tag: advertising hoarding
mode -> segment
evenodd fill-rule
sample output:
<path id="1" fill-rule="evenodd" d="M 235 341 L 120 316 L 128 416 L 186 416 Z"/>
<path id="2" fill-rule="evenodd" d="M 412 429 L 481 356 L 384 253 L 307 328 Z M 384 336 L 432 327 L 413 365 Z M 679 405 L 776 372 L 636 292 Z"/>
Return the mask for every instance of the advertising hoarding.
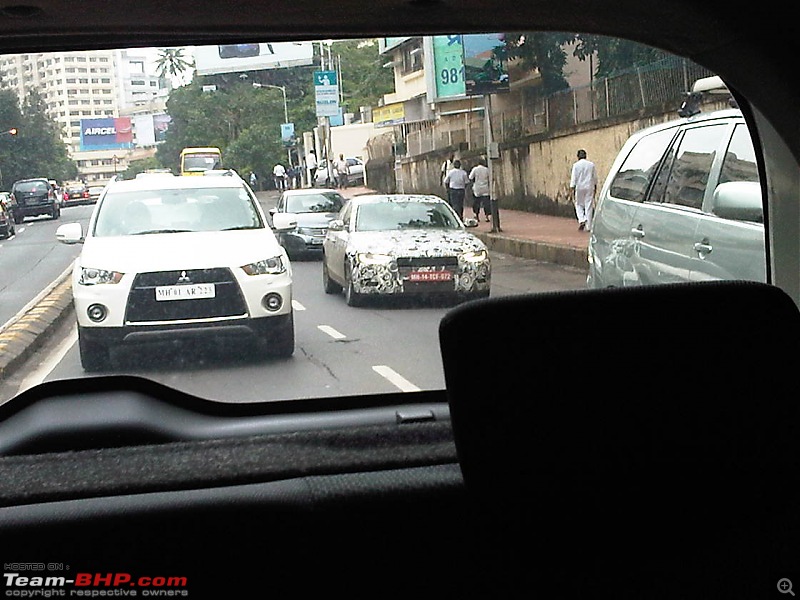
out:
<path id="1" fill-rule="evenodd" d="M 380 107 L 373 108 L 373 122 L 376 127 L 386 127 L 400 124 L 406 121 L 405 120 L 404 103 L 394 103 Z"/>
<path id="2" fill-rule="evenodd" d="M 505 46 L 504 34 L 496 33 L 494 34 L 472 34 L 463 36 L 464 56 L 464 70 L 465 90 L 467 95 L 482 95 L 509 91 L 509 79 L 504 62 L 497 57 L 495 50 Z"/>
<path id="3" fill-rule="evenodd" d="M 463 35 L 440 35 L 433 37 L 433 48 L 436 98 L 440 98 L 464 96 L 466 92 L 464 77 L 464 56 Z"/>
<path id="4" fill-rule="evenodd" d="M 294 147 L 296 144 L 297 139 L 296 139 L 294 123 L 285 123 L 281 125 L 281 135 L 282 143 L 284 147 Z"/>
<path id="5" fill-rule="evenodd" d="M 166 114 L 158 114 L 156 115 L 137 115 L 133 117 L 133 121 L 135 134 L 135 144 L 138 146 L 150 146 L 165 140 L 171 117 Z"/>
<path id="6" fill-rule="evenodd" d="M 80 147 L 81 151 L 102 150 L 129 149 L 133 147 L 133 130 L 130 117 L 81 119 L 81 134 Z"/>
<path id="7" fill-rule="evenodd" d="M 339 113 L 339 92 L 338 81 L 336 71 L 315 71 L 313 77 L 315 93 L 316 117 L 336 117 Z"/>
<path id="8" fill-rule="evenodd" d="M 272 42 L 267 43 L 202 46 L 194 47 L 195 70 L 196 74 L 203 75 L 272 69 L 308 65 L 313 64 L 313 42 Z"/>

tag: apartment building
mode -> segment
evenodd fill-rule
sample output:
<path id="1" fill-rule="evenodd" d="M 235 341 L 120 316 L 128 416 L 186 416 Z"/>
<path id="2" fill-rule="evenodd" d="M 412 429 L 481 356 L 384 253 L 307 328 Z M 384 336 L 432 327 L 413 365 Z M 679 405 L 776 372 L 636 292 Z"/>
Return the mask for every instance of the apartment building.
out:
<path id="1" fill-rule="evenodd" d="M 124 171 L 132 158 L 149 153 L 147 147 L 155 144 L 136 144 L 139 137 L 148 142 L 153 138 L 152 131 L 134 132 L 135 116 L 150 115 L 150 120 L 138 119 L 138 123 L 153 126 L 154 115 L 163 115 L 168 88 L 156 75 L 148 73 L 148 57 L 143 50 L 94 50 L 77 52 L 54 52 L 6 55 L 0 56 L 0 77 L 6 87 L 15 91 L 21 102 L 30 89 L 37 89 L 44 100 L 49 115 L 59 126 L 70 156 L 77 164 L 80 178 L 89 184 L 106 182 L 119 172 Z M 120 143 L 89 144 L 87 134 L 104 129 L 98 125 L 109 119 L 114 119 L 112 126 L 130 130 L 122 132 L 127 141 Z"/>

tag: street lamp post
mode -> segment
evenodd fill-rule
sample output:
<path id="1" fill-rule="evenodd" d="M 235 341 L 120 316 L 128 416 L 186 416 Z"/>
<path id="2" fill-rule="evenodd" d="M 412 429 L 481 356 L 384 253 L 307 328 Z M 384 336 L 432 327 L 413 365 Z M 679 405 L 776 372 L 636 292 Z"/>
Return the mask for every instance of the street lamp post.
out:
<path id="1" fill-rule="evenodd" d="M 289 123 L 288 114 L 288 107 L 286 93 L 286 89 L 284 86 L 280 86 L 268 84 L 262 84 L 257 82 L 253 82 L 253 88 L 268 88 L 277 89 L 281 91 L 283 95 L 284 113 L 284 123 L 287 124 Z M 287 154 L 290 168 L 292 166 L 291 149 L 287 147 Z"/>

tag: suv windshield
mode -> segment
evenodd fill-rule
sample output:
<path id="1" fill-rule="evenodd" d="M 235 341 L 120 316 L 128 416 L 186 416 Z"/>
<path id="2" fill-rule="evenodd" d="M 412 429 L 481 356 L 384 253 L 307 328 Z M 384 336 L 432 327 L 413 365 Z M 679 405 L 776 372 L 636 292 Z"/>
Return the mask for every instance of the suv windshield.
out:
<path id="1" fill-rule="evenodd" d="M 167 232 L 190 232 L 219 231 L 233 229 L 257 228 L 262 226 L 260 218 L 251 200 L 244 189 L 214 188 L 181 190 L 109 191 L 103 201 L 95 223 L 94 235 L 98 237 Z"/>
<path id="2" fill-rule="evenodd" d="M 334 192 L 329 193 L 318 193 L 297 195 L 293 194 L 287 198 L 286 208 L 287 212 L 298 213 L 321 213 L 338 212 L 342 207 L 342 196 Z"/>
<path id="3" fill-rule="evenodd" d="M 40 209 L 34 201 L 13 209 L 21 224 L 14 238 L 0 245 L 0 272 L 10 274 L 0 289 L 0 332 L 11 337 L 37 301 L 64 307 L 48 337 L 0 380 L 0 403 L 41 382 L 106 374 L 137 375 L 208 400 L 241 403 L 354 396 L 445 389 L 437 326 L 448 311 L 469 299 L 586 288 L 592 280 L 602 287 L 636 285 L 660 278 L 739 278 L 736 265 L 746 264 L 750 277 L 763 277 L 763 226 L 752 207 L 757 171 L 746 123 L 725 93 L 704 94 L 699 100 L 700 113 L 661 135 L 656 133 L 628 149 L 627 138 L 657 124 L 673 122 L 694 81 L 716 75 L 693 61 L 632 42 L 579 33 L 545 34 L 533 31 L 253 43 L 28 53 L 0 56 L 0 114 L 13 123 L 48 123 L 50 128 L 21 127 L 18 138 L 0 137 L 0 178 L 17 191 L 48 191 L 48 180 L 22 181 L 43 174 L 62 185 L 80 181 L 104 194 Z M 683 127 L 722 110 L 728 113 L 713 136 Z M 709 226 L 697 240 L 682 235 Z M 651 228 L 641 238 L 635 230 L 640 222 Z M 219 156 L 190 155 L 216 148 Z M 657 218 L 643 211 L 657 204 Z M 393 198 L 371 203 L 364 196 Z M 65 72 L 84 67 L 97 73 Z"/>

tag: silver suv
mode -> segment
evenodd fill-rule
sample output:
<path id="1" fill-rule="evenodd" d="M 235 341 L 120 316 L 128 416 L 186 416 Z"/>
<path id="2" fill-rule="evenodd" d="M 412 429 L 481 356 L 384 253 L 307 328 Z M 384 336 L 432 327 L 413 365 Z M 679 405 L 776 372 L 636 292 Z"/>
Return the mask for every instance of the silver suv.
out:
<path id="1" fill-rule="evenodd" d="M 681 119 L 636 132 L 625 144 L 616 159 L 598 197 L 589 244 L 589 272 L 587 283 L 590 288 L 642 285 L 697 280 L 737 279 L 766 281 L 766 259 L 761 190 L 755 153 L 745 120 L 739 110 L 723 110 Z"/>

